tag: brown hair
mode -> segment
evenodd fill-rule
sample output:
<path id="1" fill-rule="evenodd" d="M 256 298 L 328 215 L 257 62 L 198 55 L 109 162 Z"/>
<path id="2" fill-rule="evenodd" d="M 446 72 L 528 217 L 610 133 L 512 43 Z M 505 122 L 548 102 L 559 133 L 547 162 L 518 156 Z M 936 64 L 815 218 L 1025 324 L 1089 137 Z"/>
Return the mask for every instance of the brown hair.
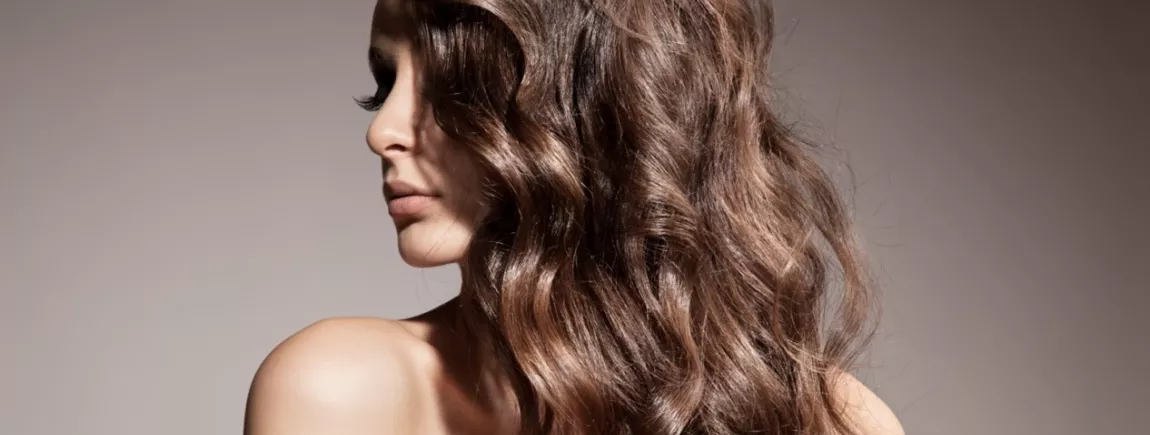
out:
<path id="1" fill-rule="evenodd" d="M 415 45 L 425 63 L 422 86 L 440 126 L 486 169 L 489 213 L 479 227 L 462 265 L 464 287 L 460 299 L 465 330 L 486 352 L 492 368 L 509 378 L 518 403 L 523 434 L 803 434 L 852 433 L 831 390 L 836 371 L 848 369 L 871 334 L 872 287 L 843 207 L 833 185 L 810 150 L 773 112 L 767 61 L 774 31 L 770 3 L 751 0 L 427 0 L 414 3 Z"/>

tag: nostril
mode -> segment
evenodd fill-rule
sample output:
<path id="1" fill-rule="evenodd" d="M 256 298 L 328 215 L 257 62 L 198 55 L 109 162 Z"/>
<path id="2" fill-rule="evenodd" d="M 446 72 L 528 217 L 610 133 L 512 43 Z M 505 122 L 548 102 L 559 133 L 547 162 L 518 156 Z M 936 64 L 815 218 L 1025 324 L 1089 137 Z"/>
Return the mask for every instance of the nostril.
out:
<path id="1" fill-rule="evenodd" d="M 396 142 L 398 143 L 392 143 L 388 145 L 384 148 L 384 153 L 405 153 L 409 151 L 409 147 L 405 144 Z"/>

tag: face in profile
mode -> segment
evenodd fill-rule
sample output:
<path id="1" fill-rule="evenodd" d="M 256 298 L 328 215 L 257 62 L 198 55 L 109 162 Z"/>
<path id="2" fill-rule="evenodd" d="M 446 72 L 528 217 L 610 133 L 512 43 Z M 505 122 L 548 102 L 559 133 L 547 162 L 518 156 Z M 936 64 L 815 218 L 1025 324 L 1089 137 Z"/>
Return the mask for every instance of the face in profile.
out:
<path id="1" fill-rule="evenodd" d="M 431 267 L 459 261 L 465 253 L 481 213 L 479 185 L 481 181 L 474 163 L 436 124 L 432 111 L 422 99 L 418 86 L 421 73 L 420 60 L 403 34 L 394 30 L 402 23 L 393 23 L 386 9 L 387 0 L 381 0 L 377 6 L 373 24 L 369 60 L 378 88 L 376 94 L 360 102 L 367 108 L 377 112 L 367 131 L 367 141 L 370 149 L 382 159 L 384 194 L 390 214 L 396 227 L 399 253 L 405 262 L 416 267 Z"/>

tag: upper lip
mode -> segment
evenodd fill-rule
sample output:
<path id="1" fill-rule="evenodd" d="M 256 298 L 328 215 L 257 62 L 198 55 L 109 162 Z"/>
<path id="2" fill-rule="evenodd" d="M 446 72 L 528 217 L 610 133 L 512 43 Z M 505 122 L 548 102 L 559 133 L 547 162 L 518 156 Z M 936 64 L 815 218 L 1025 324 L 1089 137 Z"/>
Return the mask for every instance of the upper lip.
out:
<path id="1" fill-rule="evenodd" d="M 419 188 L 413 185 L 399 180 L 386 182 L 384 185 L 384 195 L 386 200 L 407 196 L 419 195 L 422 196 L 435 196 L 425 189 Z"/>

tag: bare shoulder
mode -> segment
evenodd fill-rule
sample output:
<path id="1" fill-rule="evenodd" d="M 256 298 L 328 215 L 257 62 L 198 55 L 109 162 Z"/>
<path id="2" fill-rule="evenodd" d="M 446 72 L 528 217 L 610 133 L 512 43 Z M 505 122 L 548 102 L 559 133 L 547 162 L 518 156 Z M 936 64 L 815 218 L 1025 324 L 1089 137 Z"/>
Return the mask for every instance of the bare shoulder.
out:
<path id="1" fill-rule="evenodd" d="M 245 435 L 339 434 L 344 435 L 390 433 L 425 433 L 435 430 L 436 413 L 431 396 L 431 374 L 437 361 L 434 350 L 400 321 L 366 318 L 336 318 L 322 320 L 289 337 L 270 353 L 257 371 L 249 393 L 245 427 Z"/>
<path id="2" fill-rule="evenodd" d="M 905 433 L 898 419 L 891 409 L 872 391 L 865 385 L 851 374 L 840 372 L 834 378 L 835 392 L 840 401 L 844 406 L 844 410 L 848 420 L 854 422 L 859 433 L 865 435 L 904 435 Z"/>

